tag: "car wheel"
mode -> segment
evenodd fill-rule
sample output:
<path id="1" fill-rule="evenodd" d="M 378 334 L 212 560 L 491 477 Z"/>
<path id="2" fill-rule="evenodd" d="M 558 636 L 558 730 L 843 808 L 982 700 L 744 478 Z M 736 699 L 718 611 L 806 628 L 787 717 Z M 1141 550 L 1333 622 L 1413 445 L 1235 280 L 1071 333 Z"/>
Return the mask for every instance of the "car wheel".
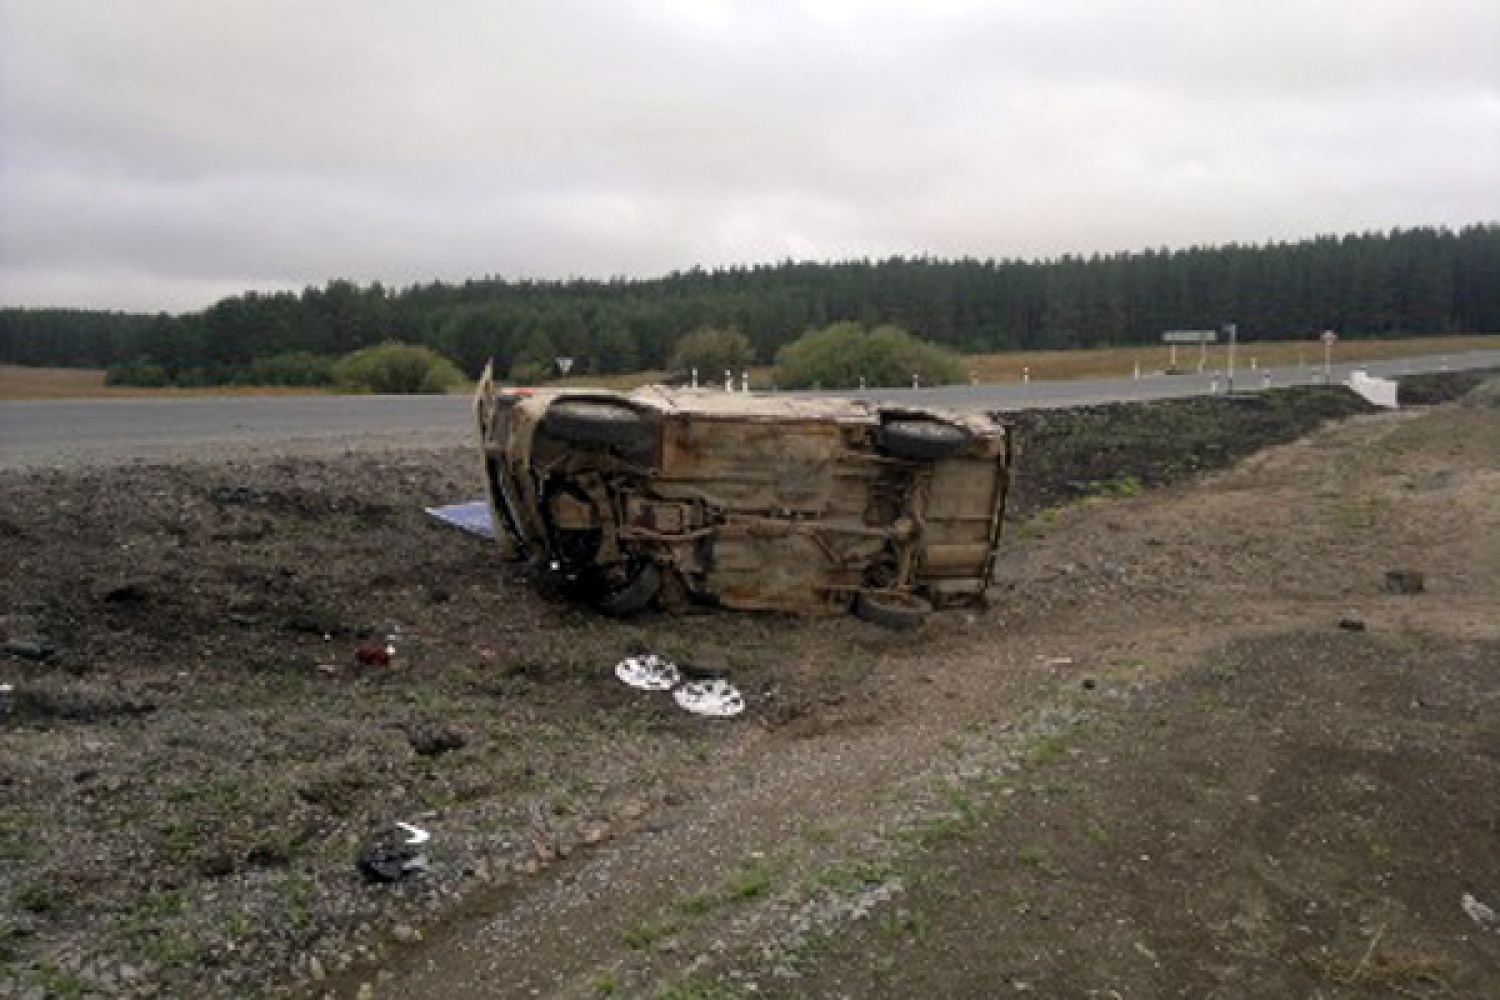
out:
<path id="1" fill-rule="evenodd" d="M 886 592 L 880 593 L 865 593 L 857 594 L 852 609 L 854 614 L 863 620 L 895 630 L 905 631 L 914 630 L 922 625 L 933 609 L 926 600 L 911 594 Z"/>
<path id="2" fill-rule="evenodd" d="M 621 587 L 598 594 L 595 602 L 599 609 L 609 615 L 620 617 L 631 615 L 644 610 L 661 588 L 662 582 L 661 571 L 655 563 L 645 562 L 628 582 Z"/>
<path id="3" fill-rule="evenodd" d="M 555 402 L 547 410 L 543 424 L 547 433 L 560 440 L 573 444 L 610 446 L 639 450 L 649 447 L 653 440 L 652 430 L 641 413 L 627 406 L 605 401 L 573 399 Z"/>
<path id="4" fill-rule="evenodd" d="M 880 446 L 885 453 L 898 458 L 918 460 L 930 460 L 951 457 L 964 451 L 970 443 L 970 435 L 960 427 L 935 420 L 919 419 L 901 419 L 888 422 L 881 427 Z"/>

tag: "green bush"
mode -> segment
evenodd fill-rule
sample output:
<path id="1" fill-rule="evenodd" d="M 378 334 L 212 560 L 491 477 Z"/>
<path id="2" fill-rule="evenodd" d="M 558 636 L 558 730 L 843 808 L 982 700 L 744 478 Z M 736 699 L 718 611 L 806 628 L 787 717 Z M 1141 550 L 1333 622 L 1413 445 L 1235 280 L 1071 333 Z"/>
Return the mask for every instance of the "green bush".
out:
<path id="1" fill-rule="evenodd" d="M 169 383 L 169 377 L 166 368 L 147 359 L 139 359 L 132 363 L 112 366 L 107 369 L 105 380 L 106 386 L 121 386 L 155 388 L 166 387 Z"/>
<path id="2" fill-rule="evenodd" d="M 334 358 L 305 352 L 294 352 L 254 360 L 235 375 L 235 383 L 243 385 L 300 387 L 311 387 L 329 385 L 333 383 Z"/>
<path id="3" fill-rule="evenodd" d="M 685 375 L 695 368 L 703 381 L 710 382 L 722 377 L 726 370 L 738 373 L 747 368 L 753 360 L 754 350 L 748 338 L 740 331 L 733 329 L 703 328 L 685 335 L 676 344 L 668 366 L 672 372 Z"/>
<path id="4" fill-rule="evenodd" d="M 387 394 L 442 393 L 461 385 L 464 380 L 462 373 L 452 362 L 428 348 L 390 341 L 379 345 L 351 353 L 334 364 L 333 374 L 336 385 L 345 391 Z"/>
<path id="5" fill-rule="evenodd" d="M 829 388 L 858 388 L 862 379 L 867 386 L 909 386 L 915 373 L 923 386 L 949 384 L 966 380 L 967 372 L 962 358 L 951 350 L 916 338 L 898 327 L 884 325 L 868 330 L 856 323 L 844 322 L 806 333 L 798 340 L 781 348 L 776 357 L 778 384 L 790 388 L 820 387 Z"/>

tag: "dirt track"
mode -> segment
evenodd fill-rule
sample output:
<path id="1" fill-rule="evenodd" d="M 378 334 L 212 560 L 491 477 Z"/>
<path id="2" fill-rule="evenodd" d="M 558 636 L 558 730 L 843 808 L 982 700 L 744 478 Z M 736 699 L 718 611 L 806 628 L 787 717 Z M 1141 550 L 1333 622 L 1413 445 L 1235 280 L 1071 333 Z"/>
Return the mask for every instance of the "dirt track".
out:
<path id="1" fill-rule="evenodd" d="M 1029 986 L 1042 995 L 1378 995 L 1381 988 L 1475 996 L 1500 988 L 1500 938 L 1458 909 L 1464 891 L 1500 909 L 1500 626 L 1499 421 L 1495 410 L 1460 409 L 1359 418 L 1195 484 L 1140 495 L 1128 479 L 1107 485 L 1111 499 L 1042 510 L 1013 530 L 994 611 L 942 617 L 916 638 L 894 637 L 854 621 L 803 622 L 716 614 L 618 624 L 539 598 L 477 542 L 427 524 L 417 508 L 474 492 L 468 451 L 18 475 L 4 481 L 4 625 L 12 636 L 44 630 L 59 652 L 48 662 L 0 661 L 18 687 L 16 710 L 0 728 L 0 995 L 252 996 L 290 986 L 351 997 L 367 982 L 382 996 L 741 996 L 988 995 Z M 747 720 L 709 725 L 616 685 L 607 669 L 635 644 L 725 665 L 752 699 Z M 364 839 L 392 819 L 417 819 L 435 830 L 432 872 L 388 888 L 361 884 L 351 858 Z M 398 654 L 390 667 L 356 665 L 353 646 L 393 635 Z M 1382 574 L 1395 566 L 1425 571 L 1426 594 L 1386 594 Z M 1201 923 L 1180 920 L 1202 882 L 1216 891 Z M 1443 781 L 1425 784 L 1423 761 L 1445 761 Z M 1346 612 L 1364 618 L 1365 635 L 1337 629 Z M 439 731 L 464 745 L 431 755 Z"/>

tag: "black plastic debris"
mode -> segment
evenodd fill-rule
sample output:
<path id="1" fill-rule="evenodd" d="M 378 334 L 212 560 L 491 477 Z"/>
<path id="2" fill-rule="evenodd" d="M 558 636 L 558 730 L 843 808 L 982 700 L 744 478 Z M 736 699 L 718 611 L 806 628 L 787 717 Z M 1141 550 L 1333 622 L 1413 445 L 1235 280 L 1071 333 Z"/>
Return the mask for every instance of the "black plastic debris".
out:
<path id="1" fill-rule="evenodd" d="M 1356 632 L 1362 632 L 1366 631 L 1366 622 L 1361 618 L 1351 614 L 1345 614 L 1339 619 L 1338 626 L 1341 630 Z"/>
<path id="2" fill-rule="evenodd" d="M 374 883 L 394 883 L 405 877 L 409 870 L 409 866 L 414 863 L 419 856 L 418 852 L 403 847 L 385 848 L 371 847 L 361 852 L 357 862 L 360 871 L 367 881 Z"/>
<path id="3" fill-rule="evenodd" d="M 431 839 L 428 832 L 410 824 L 397 822 L 394 829 L 386 831 L 374 838 L 357 856 L 357 867 L 366 881 L 375 884 L 395 883 L 411 875 L 428 869 L 428 860 L 423 846 Z"/>
<path id="4" fill-rule="evenodd" d="M 9 655 L 28 660 L 41 661 L 49 659 L 54 656 L 56 651 L 53 646 L 45 642 L 31 640 L 9 639 L 0 644 L 0 650 Z"/>

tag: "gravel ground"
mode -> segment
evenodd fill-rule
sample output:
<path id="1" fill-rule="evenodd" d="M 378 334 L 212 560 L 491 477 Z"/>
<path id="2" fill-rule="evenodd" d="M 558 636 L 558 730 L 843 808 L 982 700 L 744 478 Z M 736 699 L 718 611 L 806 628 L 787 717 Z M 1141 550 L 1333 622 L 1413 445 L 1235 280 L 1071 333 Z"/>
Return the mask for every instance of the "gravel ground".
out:
<path id="1" fill-rule="evenodd" d="M 428 521 L 422 506 L 468 499 L 479 489 L 471 448 L 449 447 L 26 471 L 0 474 L 0 625 L 13 653 L 0 661 L 0 680 L 15 685 L 12 710 L 0 717 L 0 996 L 467 996 L 730 995 L 804 981 L 841 927 L 885 921 L 922 881 L 913 859 L 964 835 L 1002 785 L 1113 711 L 1126 711 L 1233 636 L 1332 631 L 1346 610 L 1368 618 L 1371 633 L 1431 631 L 1463 644 L 1490 640 L 1496 595 L 1494 410 L 1466 409 L 1361 417 L 1198 482 L 1142 493 L 1302 432 L 1343 404 L 1313 392 L 1307 405 L 1225 403 L 1225 426 L 1261 428 L 1230 446 L 1205 434 L 1168 449 L 1142 424 L 1107 467 L 1085 462 L 1112 421 L 1093 411 L 1048 421 L 1025 454 L 1019 505 L 990 612 L 941 615 L 918 636 L 894 636 L 861 623 L 708 613 L 613 622 L 546 598 L 483 543 Z M 709 723 L 616 684 L 609 667 L 640 648 L 721 666 L 749 696 L 750 712 L 735 723 Z M 386 886 L 361 879 L 354 857 L 399 819 L 433 830 L 427 870 Z M 1428 595 L 1383 594 L 1383 570 L 1407 564 L 1426 570 Z M 1203 427 L 1204 412 L 1163 403 L 1160 428 Z"/>

